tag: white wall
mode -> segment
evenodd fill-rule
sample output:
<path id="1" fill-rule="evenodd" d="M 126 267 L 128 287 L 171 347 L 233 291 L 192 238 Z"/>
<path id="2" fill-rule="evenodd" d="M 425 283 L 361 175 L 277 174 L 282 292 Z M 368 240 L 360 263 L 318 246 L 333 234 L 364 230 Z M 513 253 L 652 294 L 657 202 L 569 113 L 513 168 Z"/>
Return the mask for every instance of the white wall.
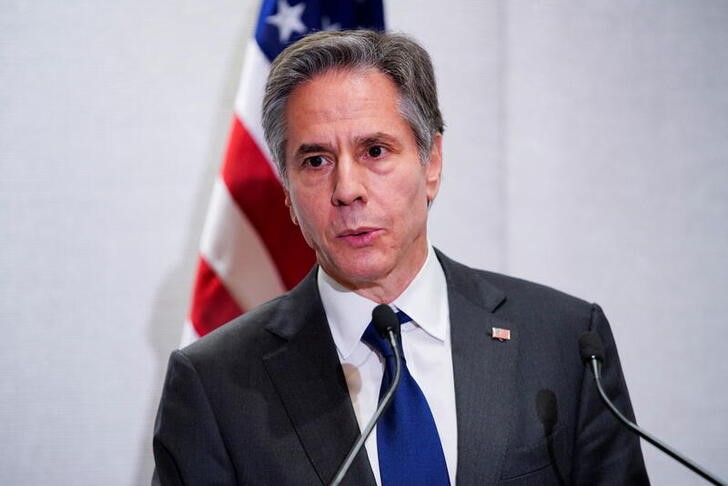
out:
<path id="1" fill-rule="evenodd" d="M 649 430 L 727 478 L 728 366 L 722 358 L 728 311 L 728 110 L 728 5 L 721 1 L 477 1 L 394 0 L 387 5 L 389 26 L 414 34 L 433 53 L 447 126 L 445 185 L 432 213 L 432 238 L 442 249 L 468 263 L 537 280 L 603 304 L 615 331 L 638 418 Z M 213 176 L 222 157 L 243 50 L 259 7 L 257 1 L 66 2 L 8 0 L 0 4 L 0 322 L 0 484 L 146 484 L 151 473 L 150 433 L 167 355 L 179 340 L 195 263 L 197 244 Z M 654 485 L 703 484 L 645 444 L 646 457 Z"/>

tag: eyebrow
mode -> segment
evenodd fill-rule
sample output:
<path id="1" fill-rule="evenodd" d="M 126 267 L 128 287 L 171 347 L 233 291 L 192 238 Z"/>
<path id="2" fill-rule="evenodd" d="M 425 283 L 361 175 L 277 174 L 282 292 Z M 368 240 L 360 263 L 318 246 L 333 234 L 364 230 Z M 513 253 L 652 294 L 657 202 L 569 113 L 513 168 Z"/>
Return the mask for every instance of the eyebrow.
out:
<path id="1" fill-rule="evenodd" d="M 325 152 L 331 152 L 331 148 L 322 144 L 315 143 L 311 144 L 301 144 L 296 151 L 296 155 L 303 155 L 312 153 Z"/>
<path id="2" fill-rule="evenodd" d="M 384 142 L 390 144 L 397 144 L 396 138 L 386 133 L 382 132 L 375 132 L 377 133 L 367 135 L 362 137 L 359 137 L 355 139 L 357 145 L 368 145 L 379 142 Z"/>

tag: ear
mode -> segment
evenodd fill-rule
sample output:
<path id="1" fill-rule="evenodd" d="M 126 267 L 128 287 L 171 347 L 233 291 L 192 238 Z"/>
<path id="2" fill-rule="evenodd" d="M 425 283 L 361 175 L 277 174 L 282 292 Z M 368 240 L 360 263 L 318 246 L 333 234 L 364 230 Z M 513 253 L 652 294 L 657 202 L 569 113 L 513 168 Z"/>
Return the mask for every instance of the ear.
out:
<path id="1" fill-rule="evenodd" d="M 442 168 L 442 133 L 437 133 L 434 137 L 429 160 L 425 166 L 426 188 L 428 204 L 434 200 L 439 191 Z"/>
<path id="2" fill-rule="evenodd" d="M 288 190 L 284 185 L 283 189 L 284 193 L 284 202 L 286 206 L 289 210 L 289 214 L 291 219 L 294 224 L 294 225 L 298 225 L 298 221 L 295 214 L 291 200 L 290 194 Z"/>

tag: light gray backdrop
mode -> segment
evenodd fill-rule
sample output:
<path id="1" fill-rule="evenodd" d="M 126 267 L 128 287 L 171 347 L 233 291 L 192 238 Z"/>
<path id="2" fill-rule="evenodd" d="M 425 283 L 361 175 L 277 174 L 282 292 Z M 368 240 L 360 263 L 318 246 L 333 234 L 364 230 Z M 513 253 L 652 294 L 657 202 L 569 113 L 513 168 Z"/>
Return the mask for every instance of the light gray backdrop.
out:
<path id="1" fill-rule="evenodd" d="M 602 304 L 612 322 L 638 418 L 648 429 L 724 477 L 728 477 L 728 366 L 725 356 L 728 315 L 728 3 L 721 0 L 481 1 L 392 0 L 387 6 L 389 27 L 414 34 L 433 53 L 447 123 L 445 185 L 432 213 L 431 239 L 445 251 L 470 264 L 539 281 Z M 244 48 L 258 10 L 258 0 L 123 2 L 3 0 L 0 4 L 0 398 L 0 484 L 146 485 L 151 472 L 150 433 L 168 353 L 179 341 L 193 274 L 197 244 L 212 182 L 223 153 Z M 645 444 L 649 472 L 657 485 L 704 484 Z"/>

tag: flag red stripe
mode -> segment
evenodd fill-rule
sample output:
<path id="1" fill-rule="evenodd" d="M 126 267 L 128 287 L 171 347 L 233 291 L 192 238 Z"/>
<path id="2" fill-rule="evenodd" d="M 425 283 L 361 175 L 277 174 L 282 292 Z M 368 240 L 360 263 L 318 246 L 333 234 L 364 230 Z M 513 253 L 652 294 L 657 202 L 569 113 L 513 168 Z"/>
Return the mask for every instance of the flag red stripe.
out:
<path id="1" fill-rule="evenodd" d="M 201 255 L 198 262 L 197 272 L 192 299 L 192 304 L 190 312 L 190 319 L 198 335 L 202 336 L 243 313 L 243 311 L 230 294 L 223 283 Z"/>
<path id="2" fill-rule="evenodd" d="M 246 216 L 258 233 L 277 268 L 285 287 L 289 289 L 296 285 L 309 271 L 315 260 L 313 252 L 305 242 L 298 228 L 292 223 L 284 203 L 284 192 L 269 163 L 247 130 L 238 118 L 234 116 L 226 155 L 222 170 L 222 177 L 236 203 Z"/>

